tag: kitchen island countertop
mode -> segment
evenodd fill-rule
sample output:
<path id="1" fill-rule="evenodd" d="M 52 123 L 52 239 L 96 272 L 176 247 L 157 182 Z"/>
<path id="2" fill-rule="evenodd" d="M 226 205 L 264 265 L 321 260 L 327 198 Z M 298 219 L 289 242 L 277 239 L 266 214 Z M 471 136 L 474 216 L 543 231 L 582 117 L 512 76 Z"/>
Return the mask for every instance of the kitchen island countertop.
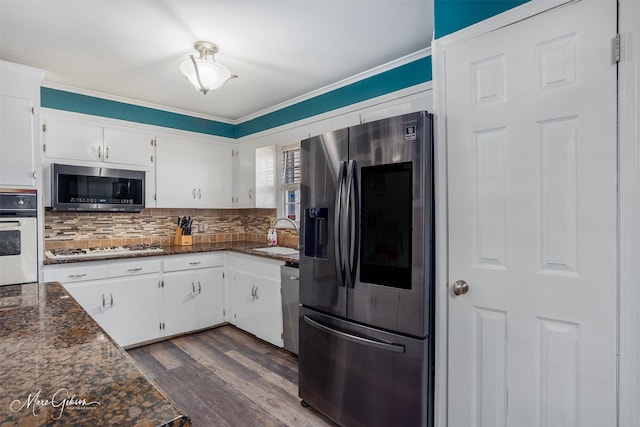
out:
<path id="1" fill-rule="evenodd" d="M 4 426 L 86 425 L 191 426 L 188 417 L 163 391 L 144 374 L 130 356 L 111 339 L 64 289 L 58 282 L 0 286 L 0 402 L 0 424 Z"/>

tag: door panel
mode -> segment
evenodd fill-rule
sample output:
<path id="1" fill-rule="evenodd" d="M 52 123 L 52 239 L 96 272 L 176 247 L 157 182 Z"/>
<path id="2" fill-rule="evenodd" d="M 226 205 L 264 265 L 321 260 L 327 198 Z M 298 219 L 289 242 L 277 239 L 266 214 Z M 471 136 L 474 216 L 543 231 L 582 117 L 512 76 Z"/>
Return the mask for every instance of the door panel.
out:
<path id="1" fill-rule="evenodd" d="M 432 230 L 432 159 L 431 120 L 423 111 L 350 128 L 349 154 L 356 167 L 355 183 L 359 190 L 358 211 L 353 217 L 353 222 L 360 225 L 359 249 L 360 257 L 356 265 L 355 283 L 348 291 L 348 317 L 358 322 L 422 338 L 428 335 L 429 327 L 431 290 Z"/>
<path id="2" fill-rule="evenodd" d="M 300 290 L 300 303 L 330 313 L 346 317 L 346 288 L 339 269 L 345 266 L 338 266 L 336 244 L 338 236 L 334 231 L 336 224 L 336 197 L 338 193 L 339 177 L 347 159 L 348 147 L 348 129 L 343 129 L 301 141 L 301 150 L 302 173 L 301 182 L 301 206 L 305 207 L 301 214 L 300 275 L 300 281 L 306 284 Z"/>
<path id="3" fill-rule="evenodd" d="M 610 40 L 616 33 L 616 3 L 583 0 L 536 16 L 492 32 L 444 48 L 449 207 L 449 394 L 449 426 L 591 426 L 616 425 L 616 203 L 616 67 L 611 64 Z M 458 279 L 468 282 L 469 292 L 456 297 L 453 286 Z"/>

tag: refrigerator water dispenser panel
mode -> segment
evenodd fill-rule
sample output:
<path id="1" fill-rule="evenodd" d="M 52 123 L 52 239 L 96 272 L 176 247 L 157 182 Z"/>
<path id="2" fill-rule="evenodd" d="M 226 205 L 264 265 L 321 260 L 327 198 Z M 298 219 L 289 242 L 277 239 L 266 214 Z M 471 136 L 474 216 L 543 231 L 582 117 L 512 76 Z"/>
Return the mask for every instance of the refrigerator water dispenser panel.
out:
<path id="1" fill-rule="evenodd" d="M 308 208 L 304 210 L 306 227 L 304 234 L 305 247 L 304 245 L 305 256 L 309 257 L 327 259 L 328 257 L 327 251 L 328 239 L 328 208 Z"/>

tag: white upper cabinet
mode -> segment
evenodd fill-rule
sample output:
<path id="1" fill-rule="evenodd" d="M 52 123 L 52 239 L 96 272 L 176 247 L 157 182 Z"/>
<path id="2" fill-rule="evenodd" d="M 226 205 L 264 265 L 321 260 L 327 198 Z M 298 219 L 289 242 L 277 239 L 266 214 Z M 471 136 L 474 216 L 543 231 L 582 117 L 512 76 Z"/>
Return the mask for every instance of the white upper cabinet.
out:
<path id="1" fill-rule="evenodd" d="M 247 145 L 241 145 L 233 148 L 233 206 L 240 208 L 254 208 L 256 203 L 255 172 L 255 149 Z"/>
<path id="2" fill-rule="evenodd" d="M 40 161 L 36 154 L 39 149 L 39 126 L 40 84 L 43 72 L 39 70 L 32 68 L 0 61 L 0 186 L 7 187 L 36 187 L 36 181 L 39 177 Z"/>
<path id="3" fill-rule="evenodd" d="M 161 208 L 223 208 L 232 206 L 232 151 L 231 146 L 220 143 L 169 136 L 157 136 L 157 153 L 156 172 L 157 194 L 156 207 Z"/>
<path id="4" fill-rule="evenodd" d="M 32 112 L 34 108 L 32 100 L 10 96 L 0 95 L 0 184 L 10 186 L 26 186 L 31 187 L 35 185 L 36 171 L 34 161 L 35 155 L 33 124 L 34 116 Z"/>
<path id="5" fill-rule="evenodd" d="M 84 161 L 101 161 L 103 157 L 103 127 L 78 122 L 54 119 L 51 118 L 46 120 L 45 127 L 45 155 L 49 158 Z"/>
<path id="6" fill-rule="evenodd" d="M 141 166 L 151 169 L 154 159 L 154 135 L 136 130 L 111 128 L 89 123 L 84 123 L 78 120 L 69 120 L 54 118 L 47 118 L 45 129 L 45 154 L 47 158 L 54 159 L 70 160 L 92 162 L 102 162 Z"/>
<path id="7" fill-rule="evenodd" d="M 130 164 L 149 167 L 153 166 L 155 151 L 155 136 L 148 133 L 135 131 L 110 128 L 105 127 L 103 132 L 104 144 L 104 161 L 109 162 L 123 164 Z"/>

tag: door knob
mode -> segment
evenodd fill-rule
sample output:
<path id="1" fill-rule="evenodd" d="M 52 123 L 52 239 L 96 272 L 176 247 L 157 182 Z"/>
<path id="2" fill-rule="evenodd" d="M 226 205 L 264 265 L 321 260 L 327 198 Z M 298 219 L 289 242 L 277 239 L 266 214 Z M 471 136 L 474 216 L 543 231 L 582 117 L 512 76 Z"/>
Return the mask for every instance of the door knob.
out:
<path id="1" fill-rule="evenodd" d="M 453 287 L 453 291 L 454 295 L 459 296 L 468 293 L 469 289 L 469 284 L 463 280 L 459 280 L 454 283 Z"/>

